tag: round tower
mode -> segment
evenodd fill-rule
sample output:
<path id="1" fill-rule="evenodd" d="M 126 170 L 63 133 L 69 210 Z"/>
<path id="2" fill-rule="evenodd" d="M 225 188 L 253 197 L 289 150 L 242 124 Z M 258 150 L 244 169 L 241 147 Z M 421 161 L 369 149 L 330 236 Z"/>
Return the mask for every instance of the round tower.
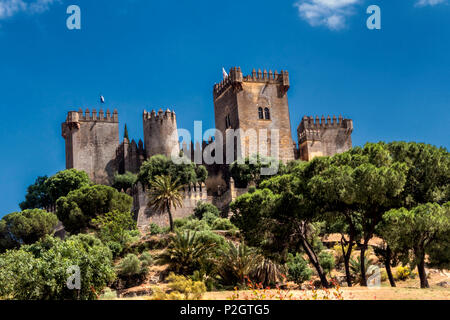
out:
<path id="1" fill-rule="evenodd" d="M 164 155 L 170 158 L 173 155 L 179 156 L 178 155 L 180 151 L 177 127 L 176 116 L 175 112 L 168 109 L 165 112 L 161 109 L 156 113 L 153 109 L 150 113 L 144 110 L 143 117 L 144 141 L 147 158 L 160 154 Z"/>

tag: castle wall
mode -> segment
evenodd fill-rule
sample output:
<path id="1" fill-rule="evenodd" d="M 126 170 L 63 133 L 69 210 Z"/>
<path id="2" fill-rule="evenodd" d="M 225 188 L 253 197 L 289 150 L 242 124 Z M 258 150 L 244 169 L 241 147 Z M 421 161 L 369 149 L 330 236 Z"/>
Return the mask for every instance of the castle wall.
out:
<path id="1" fill-rule="evenodd" d="M 300 159 L 304 161 L 309 161 L 318 156 L 330 156 L 347 151 L 352 148 L 352 140 L 351 135 L 353 131 L 353 121 L 350 119 L 346 119 L 333 117 L 333 120 L 329 115 L 328 119 L 316 117 L 316 120 L 312 117 L 304 117 L 298 128 L 298 137 L 299 143 Z"/>
<path id="2" fill-rule="evenodd" d="M 143 143 L 141 139 L 138 145 L 133 139 L 130 144 L 126 137 L 123 142 L 120 146 L 118 150 L 117 158 L 119 162 L 119 173 L 123 174 L 127 172 L 135 173 L 135 174 L 139 172 L 141 166 L 145 159 L 145 151 L 143 147 Z"/>
<path id="3" fill-rule="evenodd" d="M 257 141 L 252 140 L 250 136 L 240 135 L 241 148 L 237 151 L 242 158 L 255 153 L 265 154 L 271 157 L 272 142 L 275 137 L 271 136 L 271 130 L 278 130 L 279 158 L 285 162 L 295 159 L 294 152 L 294 143 L 292 139 L 287 92 L 289 88 L 289 76 L 287 72 L 278 73 L 254 71 L 248 76 L 243 76 L 240 68 L 232 68 L 228 78 L 214 87 L 214 97 L 216 128 L 226 137 L 226 130 L 230 128 L 235 130 L 241 129 L 245 132 L 255 130 Z M 269 108 L 270 119 L 265 118 L 265 108 Z M 264 119 L 260 119 L 258 109 L 262 107 Z M 267 132 L 266 136 L 260 134 L 260 130 Z M 231 121 L 226 121 L 227 115 Z M 226 143 L 233 143 L 230 139 Z"/>
<path id="4" fill-rule="evenodd" d="M 139 182 L 138 185 L 133 188 L 132 192 L 134 200 L 133 203 L 135 215 L 139 229 L 146 229 L 150 224 L 154 223 L 162 227 L 169 226 L 169 218 L 167 212 L 161 213 L 155 212 L 150 208 L 147 207 L 148 199 L 147 192 L 149 191 L 144 189 Z M 212 198 L 207 195 L 206 185 L 193 187 L 194 185 L 185 187 L 185 189 L 182 193 L 183 199 L 183 203 L 182 207 L 176 209 L 172 209 L 173 220 L 187 217 L 193 214 L 193 212 L 199 201 L 212 203 Z"/>
<path id="5" fill-rule="evenodd" d="M 92 115 L 87 109 L 85 115 L 81 110 L 77 112 L 69 112 L 66 122 L 62 124 L 62 128 L 63 136 L 66 141 L 66 167 L 69 169 L 73 168 L 85 171 L 89 176 L 92 181 L 98 184 L 110 184 L 117 169 L 116 154 L 119 144 L 118 114 L 116 110 L 112 115 L 109 110 L 104 114 L 102 109 L 98 114 L 94 108 Z"/>

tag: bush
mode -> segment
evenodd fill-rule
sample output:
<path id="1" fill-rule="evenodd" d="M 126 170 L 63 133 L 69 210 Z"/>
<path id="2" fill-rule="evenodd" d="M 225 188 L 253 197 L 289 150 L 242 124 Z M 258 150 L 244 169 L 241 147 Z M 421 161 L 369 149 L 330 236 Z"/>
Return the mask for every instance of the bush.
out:
<path id="1" fill-rule="evenodd" d="M 229 219 L 223 218 L 217 218 L 212 225 L 212 230 L 219 230 L 226 231 L 237 230 L 237 227 L 234 225 L 232 223 Z"/>
<path id="2" fill-rule="evenodd" d="M 109 288 L 106 288 L 103 293 L 100 297 L 100 300 L 106 300 L 108 301 L 117 299 L 117 292 Z"/>
<path id="3" fill-rule="evenodd" d="M 152 235 L 157 235 L 163 233 L 163 232 L 162 228 L 158 225 L 154 223 L 153 223 L 148 226 L 148 232 Z"/>
<path id="4" fill-rule="evenodd" d="M 210 230 L 210 226 L 208 224 L 205 220 L 191 219 L 190 219 L 180 227 L 175 228 L 181 231 L 187 230 L 196 231 L 205 231 Z"/>
<path id="5" fill-rule="evenodd" d="M 203 216 L 202 221 L 206 222 L 209 227 L 211 227 L 217 219 L 220 219 L 215 214 L 210 212 L 206 212 Z"/>
<path id="6" fill-rule="evenodd" d="M 205 244 L 213 244 L 214 248 L 212 248 L 216 251 L 220 249 L 226 249 L 228 245 L 227 241 L 224 237 L 213 232 L 208 230 L 198 232 L 197 235 L 199 241 Z"/>
<path id="7" fill-rule="evenodd" d="M 284 276 L 285 270 L 283 266 L 276 262 L 266 257 L 261 257 L 260 259 L 256 259 L 253 269 L 250 273 L 249 278 L 263 286 L 263 287 L 276 286 L 278 282 L 280 282 Z"/>
<path id="8" fill-rule="evenodd" d="M 115 274 L 112 265 L 112 253 L 101 241 L 90 235 L 79 235 L 70 237 L 64 241 L 50 236 L 32 245 L 24 246 L 19 250 L 12 250 L 0 256 L 0 299 L 37 300 L 82 300 L 97 299 L 97 293 L 102 292 L 105 287 L 114 280 Z M 67 286 L 68 274 L 68 269 L 74 266 L 80 267 L 81 281 L 81 290 L 69 290 Z"/>
<path id="9" fill-rule="evenodd" d="M 414 276 L 413 272 L 411 270 L 408 266 L 398 266 L 396 269 L 395 275 L 394 278 L 396 280 L 404 281 L 410 278 L 413 278 Z"/>
<path id="10" fill-rule="evenodd" d="M 138 275 L 142 273 L 141 262 L 138 257 L 134 254 L 128 254 L 120 263 L 118 267 L 117 268 L 117 274 L 121 276 L 131 276 Z"/>
<path id="11" fill-rule="evenodd" d="M 154 293 L 151 297 L 152 300 L 200 300 L 206 291 L 206 287 L 204 283 L 200 281 L 194 281 L 191 279 L 171 273 L 167 279 L 169 282 L 168 286 L 172 290 L 169 294 L 164 292 L 158 287 L 154 288 Z"/>
<path id="12" fill-rule="evenodd" d="M 288 259 L 286 264 L 288 271 L 288 279 L 294 282 L 299 285 L 306 281 L 310 280 L 313 273 L 313 270 L 308 266 L 308 262 L 298 253 L 294 256 L 291 254 L 288 255 Z"/>
<path id="13" fill-rule="evenodd" d="M 126 191 L 129 189 L 133 187 L 137 180 L 137 175 L 130 172 L 126 172 L 126 173 L 121 175 L 117 174 L 114 177 L 114 181 L 112 187 L 119 191 L 123 191 L 122 190 Z"/>
<path id="14" fill-rule="evenodd" d="M 152 255 L 148 252 L 143 252 L 139 258 L 139 259 L 141 262 L 141 266 L 142 268 L 146 268 L 152 265 L 153 263 L 153 259 Z"/>
<path id="15" fill-rule="evenodd" d="M 352 276 L 355 280 L 357 283 L 361 283 L 362 279 L 361 274 L 361 259 L 358 255 L 356 259 L 352 258 L 350 260 L 350 271 Z M 371 266 L 374 265 L 372 259 L 369 259 L 368 253 L 366 251 L 365 260 L 364 258 L 365 263 L 365 267 L 364 265 L 366 276 L 368 273 L 368 271 Z"/>
<path id="16" fill-rule="evenodd" d="M 175 219 L 174 222 L 174 228 L 177 229 L 181 229 L 188 223 L 195 218 L 194 216 L 190 216 L 180 219 Z M 166 229 L 169 230 L 169 228 Z"/>
<path id="17" fill-rule="evenodd" d="M 335 265 L 335 260 L 333 254 L 332 254 L 329 252 L 324 250 L 320 252 L 318 256 L 319 262 L 322 267 L 325 274 L 329 274 L 334 269 Z"/>
<path id="18" fill-rule="evenodd" d="M 210 213 L 217 217 L 221 216 L 220 215 L 220 212 L 218 208 L 212 204 L 211 203 L 201 202 L 199 201 L 197 204 L 196 208 L 194 210 L 194 216 L 198 219 L 200 220 L 203 219 L 203 218 L 206 213 Z"/>
<path id="19" fill-rule="evenodd" d="M 196 232 L 187 231 L 181 232 L 177 231 L 176 235 L 171 237 L 171 240 L 167 249 L 159 257 L 158 262 L 164 264 L 169 264 L 169 270 L 184 275 L 191 275 L 196 270 L 201 270 L 204 264 L 210 259 L 210 255 L 215 245 L 214 243 L 206 242 L 199 238 Z"/>
<path id="20" fill-rule="evenodd" d="M 111 187 L 99 185 L 85 187 L 71 192 L 65 197 L 59 198 L 57 202 L 57 215 L 60 221 L 63 223 L 66 230 L 71 233 L 78 233 L 87 228 L 92 227 L 91 223 L 93 219 L 105 214 L 115 212 L 131 212 L 133 198 L 128 195 L 120 192 Z"/>
<path id="21" fill-rule="evenodd" d="M 245 286 L 245 280 L 255 270 L 255 266 L 260 262 L 262 258 L 254 249 L 247 246 L 243 243 L 237 246 L 236 246 L 231 242 L 229 242 L 227 248 L 221 251 L 220 255 L 218 257 L 217 274 L 219 275 L 221 283 L 226 286 L 237 286 L 235 285 Z"/>

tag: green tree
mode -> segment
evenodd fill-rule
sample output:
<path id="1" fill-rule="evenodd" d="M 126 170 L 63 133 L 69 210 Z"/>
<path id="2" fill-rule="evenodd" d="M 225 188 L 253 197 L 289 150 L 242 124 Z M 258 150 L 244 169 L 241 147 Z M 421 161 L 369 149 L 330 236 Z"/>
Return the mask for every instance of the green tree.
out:
<path id="1" fill-rule="evenodd" d="M 421 204 L 432 203 L 437 203 L 442 204 L 450 201 L 450 153 L 445 149 L 426 144 L 420 143 L 393 142 L 385 145 L 394 161 L 405 163 L 408 167 L 405 186 L 399 197 L 400 201 L 399 206 L 410 209 Z"/>
<path id="2" fill-rule="evenodd" d="M 10 249 L 17 248 L 24 244 L 33 244 L 47 235 L 52 234 L 58 223 L 58 220 L 55 214 L 39 209 L 33 209 L 20 212 L 12 213 L 4 217 L 0 221 L 0 252 Z"/>
<path id="3" fill-rule="evenodd" d="M 97 230 L 97 234 L 100 239 L 111 248 L 115 246 L 118 248 L 114 250 L 112 250 L 115 257 L 120 254 L 124 248 L 130 244 L 130 242 L 134 240 L 129 231 L 137 231 L 138 233 L 136 223 L 131 212 L 127 212 L 113 211 L 114 212 L 109 212 L 103 215 L 98 216 L 92 220 L 91 225 L 95 226 Z"/>
<path id="4" fill-rule="evenodd" d="M 266 255 L 275 253 L 281 256 L 280 259 L 285 259 L 289 251 L 298 252 L 302 249 L 308 256 L 310 262 L 315 268 L 323 287 L 330 287 L 325 272 L 320 264 L 316 249 L 314 245 L 317 237 L 315 228 L 313 224 L 321 216 L 316 213 L 321 212 L 309 195 L 308 182 L 318 169 L 323 168 L 323 161 L 329 161 L 325 158 L 317 158 L 309 163 L 299 163 L 290 174 L 274 177 L 261 183 L 260 188 L 262 189 L 238 198 L 231 206 L 234 215 L 232 221 L 241 231 L 248 243 L 263 248 Z"/>
<path id="5" fill-rule="evenodd" d="M 86 172 L 73 169 L 69 169 L 60 172 L 45 181 L 45 187 L 47 191 L 52 204 L 56 203 L 59 198 L 68 195 L 72 191 L 91 185 L 91 182 Z"/>
<path id="6" fill-rule="evenodd" d="M 428 288 L 429 286 L 425 270 L 425 257 L 431 248 L 436 249 L 435 245 L 438 241 L 446 238 L 450 232 L 450 202 L 442 206 L 435 203 L 430 203 L 418 206 L 410 210 L 404 208 L 391 210 L 384 215 L 386 226 L 383 231 L 383 236 L 391 247 L 397 251 L 402 252 L 401 260 L 405 264 L 409 262 L 412 266 L 417 266 L 418 272 L 420 279 L 421 288 Z M 410 250 L 412 253 L 412 258 L 410 255 Z M 449 253 L 442 252 L 444 255 Z"/>
<path id="7" fill-rule="evenodd" d="M 48 236 L 42 240 L 32 245 L 24 246 L 19 250 L 12 250 L 0 255 L 0 299 L 31 300 L 87 300 L 96 299 L 105 287 L 114 280 L 115 274 L 112 265 L 112 257 L 111 252 L 101 241 L 90 235 L 71 236 L 64 241 Z M 68 269 L 74 266 L 80 267 L 81 289 L 70 290 L 67 286 L 69 276 Z"/>
<path id="8" fill-rule="evenodd" d="M 262 168 L 269 168 L 272 164 L 277 163 L 275 159 L 268 157 L 261 156 L 259 155 L 253 155 L 244 159 L 243 163 L 240 161 L 236 161 L 231 164 L 230 169 L 230 173 L 235 182 L 238 187 L 247 187 L 250 183 L 254 183 L 258 186 L 262 181 L 271 177 L 271 176 L 260 175 Z M 287 169 L 283 162 L 278 161 L 278 174 L 282 174 L 286 173 Z"/>
<path id="9" fill-rule="evenodd" d="M 179 180 L 181 185 L 193 184 L 206 181 L 207 173 L 205 166 L 196 166 L 193 162 L 179 164 L 175 164 L 171 159 L 163 155 L 156 155 L 144 162 L 141 167 L 138 175 L 138 179 L 144 186 L 150 186 L 152 181 L 158 176 L 164 176 L 169 175 L 173 177 L 177 177 Z"/>
<path id="10" fill-rule="evenodd" d="M 116 174 L 114 177 L 114 181 L 112 187 L 113 187 L 119 191 L 123 191 L 122 190 L 126 191 L 134 186 L 134 185 L 137 181 L 137 175 L 130 172 L 126 172 L 125 174 Z"/>
<path id="11" fill-rule="evenodd" d="M 37 208 L 38 209 L 42 209 L 47 207 L 51 205 L 51 200 L 49 195 L 48 190 L 45 184 L 48 178 L 47 176 L 43 176 L 37 178 L 34 184 L 30 185 L 27 189 L 27 193 L 25 197 L 25 201 L 19 204 L 21 210 L 33 209 Z"/>
<path id="12" fill-rule="evenodd" d="M 384 143 L 368 143 L 362 148 L 357 147 L 345 153 L 330 158 L 327 166 L 312 178 L 309 187 L 312 195 L 316 202 L 316 207 L 320 207 L 324 211 L 334 214 L 335 218 L 344 222 L 351 238 L 348 244 L 349 251 L 353 246 L 353 242 L 358 237 L 362 237 L 361 255 L 360 253 L 361 266 L 365 265 L 364 260 L 369 241 L 375 234 L 377 226 L 381 222 L 384 212 L 398 205 L 400 195 L 406 183 L 406 174 L 408 169 L 407 164 L 395 161 Z M 351 252 L 344 255 L 346 268 L 347 282 L 349 280 L 348 264 Z M 361 268 L 362 285 L 367 286 L 365 269 Z"/>
<path id="13" fill-rule="evenodd" d="M 87 228 L 92 227 L 91 220 L 100 215 L 115 211 L 122 212 L 130 212 L 132 205 L 132 197 L 126 194 L 122 193 L 111 187 L 100 185 L 86 186 L 71 192 L 65 197 L 61 197 L 57 202 L 57 215 L 59 219 L 63 224 L 66 230 L 71 233 L 78 233 Z"/>
<path id="14" fill-rule="evenodd" d="M 179 183 L 179 180 L 172 181 L 171 176 L 157 176 L 154 181 L 151 182 L 151 188 L 148 194 L 149 198 L 147 206 L 160 213 L 167 212 L 169 216 L 170 226 L 170 231 L 173 231 L 174 226 L 173 223 L 173 219 L 171 209 L 173 208 L 175 209 L 183 205 L 182 198 L 180 191 L 182 187 Z"/>

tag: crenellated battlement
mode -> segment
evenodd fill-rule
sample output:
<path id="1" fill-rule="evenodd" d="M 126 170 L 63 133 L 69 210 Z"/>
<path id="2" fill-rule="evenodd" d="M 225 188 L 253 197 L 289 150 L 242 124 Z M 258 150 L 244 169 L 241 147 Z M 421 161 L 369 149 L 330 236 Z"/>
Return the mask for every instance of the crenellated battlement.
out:
<path id="1" fill-rule="evenodd" d="M 289 79 L 289 72 L 282 70 L 280 74 L 275 70 L 274 72 L 265 70 L 258 69 L 257 72 L 254 68 L 250 75 L 244 76 L 240 67 L 234 67 L 230 69 L 228 77 L 227 77 L 219 83 L 215 83 L 213 91 L 214 97 L 217 97 L 230 87 L 240 88 L 243 82 L 263 83 L 267 83 L 280 85 L 284 88 L 284 92 L 288 90 L 290 86 Z"/>
<path id="2" fill-rule="evenodd" d="M 68 123 L 81 122 L 105 122 L 118 123 L 119 121 L 118 116 L 118 112 L 115 108 L 112 114 L 108 108 L 105 113 L 102 108 L 97 114 L 97 109 L 93 109 L 92 112 L 87 108 L 84 113 L 80 107 L 79 112 L 75 111 L 68 112 L 67 121 Z"/>
<path id="3" fill-rule="evenodd" d="M 158 112 L 157 113 L 154 109 L 150 112 L 146 112 L 148 111 L 144 110 L 143 115 L 144 122 L 147 121 L 154 121 L 154 122 L 167 120 L 169 119 L 173 121 L 176 121 L 176 113 L 168 108 L 165 112 L 161 109 L 160 108 Z"/>
<path id="4" fill-rule="evenodd" d="M 298 128 L 299 145 L 300 144 L 308 140 L 320 141 L 325 129 L 341 129 L 350 134 L 353 132 L 353 121 L 350 119 L 345 119 L 341 116 L 338 117 L 334 116 L 333 117 L 329 116 L 326 119 L 323 115 L 320 119 L 317 115 L 315 118 L 311 116 L 304 116 Z"/>

